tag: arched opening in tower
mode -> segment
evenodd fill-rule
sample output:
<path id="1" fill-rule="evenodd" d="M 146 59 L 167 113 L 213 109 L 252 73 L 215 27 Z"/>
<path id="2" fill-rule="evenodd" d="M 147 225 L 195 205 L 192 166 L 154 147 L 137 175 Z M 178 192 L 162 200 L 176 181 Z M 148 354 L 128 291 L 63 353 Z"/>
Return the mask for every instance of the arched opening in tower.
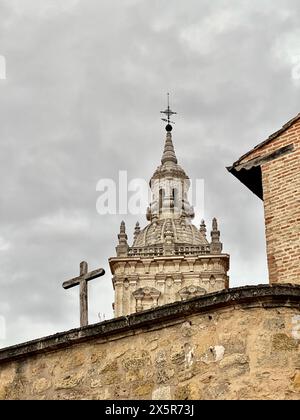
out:
<path id="1" fill-rule="evenodd" d="M 159 191 L 159 212 L 161 212 L 163 207 L 163 203 L 165 195 L 165 191 L 162 187 Z"/>

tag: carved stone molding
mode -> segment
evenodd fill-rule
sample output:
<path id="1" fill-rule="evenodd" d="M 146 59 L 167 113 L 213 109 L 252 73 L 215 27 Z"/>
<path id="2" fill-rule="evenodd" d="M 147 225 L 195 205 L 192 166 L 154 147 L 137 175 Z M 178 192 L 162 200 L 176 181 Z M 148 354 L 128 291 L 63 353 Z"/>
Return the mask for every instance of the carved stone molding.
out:
<path id="1" fill-rule="evenodd" d="M 183 274 L 181 273 L 175 273 L 171 276 L 173 276 L 174 284 L 176 284 L 181 285 L 183 280 Z"/>
<path id="2" fill-rule="evenodd" d="M 134 292 L 132 294 L 136 300 L 136 311 L 140 311 L 149 309 L 157 306 L 158 304 L 158 300 L 160 295 L 160 291 L 152 287 L 144 287 L 138 289 Z"/>
<path id="3" fill-rule="evenodd" d="M 179 290 L 178 294 L 180 295 L 182 301 L 183 300 L 190 299 L 190 298 L 198 296 L 204 295 L 207 293 L 205 289 L 198 286 L 192 285 L 188 286 L 183 288 L 184 289 Z"/>
<path id="4" fill-rule="evenodd" d="M 155 275 L 156 284 L 159 285 L 164 285 L 166 280 L 166 276 L 167 278 L 166 274 L 160 273 L 159 273 Z"/>

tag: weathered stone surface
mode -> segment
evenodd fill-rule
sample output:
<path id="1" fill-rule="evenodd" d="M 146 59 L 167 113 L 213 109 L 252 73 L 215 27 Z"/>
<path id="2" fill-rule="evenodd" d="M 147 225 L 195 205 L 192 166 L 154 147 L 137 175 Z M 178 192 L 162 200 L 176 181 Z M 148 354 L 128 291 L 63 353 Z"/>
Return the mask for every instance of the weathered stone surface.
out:
<path id="1" fill-rule="evenodd" d="M 219 365 L 221 369 L 227 368 L 225 369 L 227 369 L 233 366 L 240 365 L 247 365 L 249 361 L 247 356 L 243 354 L 234 354 L 227 357 L 220 361 Z"/>
<path id="2" fill-rule="evenodd" d="M 118 362 L 115 360 L 110 360 L 99 370 L 99 374 L 103 374 L 112 373 L 116 372 L 118 369 Z"/>
<path id="3" fill-rule="evenodd" d="M 170 400 L 171 398 L 171 391 L 170 386 L 161 386 L 153 391 L 152 395 L 152 399 L 155 400 Z"/>
<path id="4" fill-rule="evenodd" d="M 174 369 L 164 368 L 159 368 L 157 371 L 157 378 L 156 382 L 159 384 L 164 384 L 169 382 L 172 377 L 173 377 L 175 372 Z"/>
<path id="5" fill-rule="evenodd" d="M 207 398 L 209 399 L 216 400 L 227 399 L 230 394 L 230 382 L 227 380 L 222 378 L 216 385 L 212 384 L 207 390 Z"/>
<path id="6" fill-rule="evenodd" d="M 134 386 L 132 390 L 136 398 L 144 397 L 145 398 L 150 399 L 154 384 L 153 382 L 141 382 L 143 383 L 138 383 L 138 384 Z"/>
<path id="7" fill-rule="evenodd" d="M 291 320 L 300 315 L 300 292 L 298 302 L 295 290 L 292 286 L 287 300 L 285 294 L 288 290 L 286 285 L 284 295 L 276 294 L 281 288 L 274 287 L 270 296 L 270 288 L 263 287 L 263 295 L 268 299 L 261 305 L 264 298 L 259 297 L 259 303 L 253 300 L 253 287 L 251 305 L 249 306 L 249 290 L 239 292 L 239 305 L 231 306 L 231 299 L 225 303 L 221 294 L 214 295 L 215 303 L 205 300 L 209 307 L 206 313 L 188 302 L 183 303 L 189 308 L 189 313 L 181 314 L 182 304 L 165 308 L 157 308 L 164 313 L 160 319 L 154 310 L 144 314 L 136 314 L 128 335 L 124 328 L 123 319 L 113 321 L 118 323 L 119 329 L 100 325 L 81 330 L 81 337 L 75 332 L 65 334 L 65 343 L 59 337 L 60 345 L 55 351 L 50 343 L 56 340 L 49 337 L 39 344 L 39 353 L 34 342 L 0 351 L 0 399 L 180 399 L 300 399 L 300 361 L 299 340 L 293 339 L 292 330 L 294 326 Z M 112 334 L 98 332 L 106 328 L 111 328 Z M 183 328 L 192 329 L 192 334 L 183 334 Z M 156 343 L 158 348 L 150 349 L 150 343 Z M 20 357 L 27 347 L 27 357 Z M 233 295 L 225 293 L 228 299 Z"/>
<path id="8" fill-rule="evenodd" d="M 55 389 L 59 390 L 62 389 L 68 389 L 73 388 L 78 386 L 83 379 L 84 375 L 83 372 L 80 371 L 73 375 L 68 375 L 62 378 L 58 378 L 55 382 Z"/>
<path id="9" fill-rule="evenodd" d="M 101 379 L 91 379 L 90 386 L 92 388 L 98 388 L 103 386 L 102 381 Z"/>
<path id="10" fill-rule="evenodd" d="M 130 388 L 127 383 L 123 383 L 120 385 L 118 384 L 114 386 L 112 390 L 113 394 L 113 398 L 116 399 L 126 399 L 130 398 Z"/>
<path id="11" fill-rule="evenodd" d="M 182 351 L 175 352 L 171 354 L 171 359 L 172 363 L 176 365 L 180 365 L 184 363 L 185 361 L 185 354 L 184 350 L 180 350 Z"/>
<path id="12" fill-rule="evenodd" d="M 267 330 L 280 330 L 285 328 L 285 324 L 283 320 L 280 318 L 271 318 L 273 319 L 268 319 L 264 321 L 264 328 Z"/>
<path id="13" fill-rule="evenodd" d="M 7 388 L 2 386 L 0 390 L 0 400 L 5 400 L 7 395 L 6 389 Z"/>
<path id="14" fill-rule="evenodd" d="M 100 349 L 96 349 L 98 350 L 94 352 L 90 355 L 91 363 L 98 363 L 105 359 L 107 351 L 101 351 Z"/>
<path id="15" fill-rule="evenodd" d="M 273 350 L 286 351 L 290 351 L 297 350 L 298 346 L 298 342 L 294 339 L 290 337 L 286 334 L 281 333 L 279 334 L 275 334 L 273 337 L 272 344 Z"/>
<path id="16" fill-rule="evenodd" d="M 237 353 L 244 353 L 246 348 L 246 339 L 245 334 L 241 335 L 242 334 L 236 335 L 233 330 L 232 332 L 222 333 L 219 336 L 219 341 L 223 348 L 224 346 L 224 352 L 226 352 L 226 354 Z"/>
<path id="17" fill-rule="evenodd" d="M 293 374 L 292 383 L 294 390 L 300 392 L 300 370 L 296 370 L 294 376 Z"/>
<path id="18" fill-rule="evenodd" d="M 146 366 L 150 364 L 150 356 L 148 352 L 147 351 L 143 351 L 139 353 L 137 352 L 132 352 L 131 355 L 126 357 L 122 362 L 125 369 L 126 370 L 136 370 Z"/>
<path id="19" fill-rule="evenodd" d="M 175 391 L 174 396 L 175 399 L 180 400 L 187 400 L 191 399 L 191 386 L 190 384 L 186 384 L 181 386 L 180 387 L 179 385 Z"/>
<path id="20" fill-rule="evenodd" d="M 249 357 L 243 354 L 233 354 L 221 360 L 219 365 L 222 370 L 226 371 L 227 377 L 233 378 L 240 375 L 244 375 L 245 373 L 249 371 Z"/>
<path id="21" fill-rule="evenodd" d="M 33 387 L 32 391 L 33 395 L 35 394 L 39 394 L 46 391 L 48 389 L 52 386 L 52 385 L 51 381 L 50 381 L 45 378 L 40 378 L 33 383 Z"/>

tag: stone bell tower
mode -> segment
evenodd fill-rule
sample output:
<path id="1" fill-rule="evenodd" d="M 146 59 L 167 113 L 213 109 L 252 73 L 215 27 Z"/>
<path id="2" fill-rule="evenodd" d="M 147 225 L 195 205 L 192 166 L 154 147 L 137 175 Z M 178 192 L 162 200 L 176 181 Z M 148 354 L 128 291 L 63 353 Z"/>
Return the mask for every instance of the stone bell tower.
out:
<path id="1" fill-rule="evenodd" d="M 117 256 L 109 259 L 110 266 L 113 276 L 113 285 L 115 292 L 115 301 L 114 306 L 115 316 L 120 316 L 152 308 L 161 305 L 224 289 L 229 287 L 229 279 L 227 275 L 229 268 L 229 255 L 222 253 L 222 246 L 216 218 L 212 220 L 211 241 L 207 239 L 205 221 L 201 222 L 199 229 L 191 223 L 194 216 L 194 210 L 188 201 L 188 193 L 190 186 L 190 181 L 184 170 L 178 164 L 172 140 L 171 127 L 169 117 L 173 113 L 168 105 L 167 111 L 163 111 L 168 117 L 166 129 L 166 139 L 160 166 L 156 170 L 150 181 L 152 200 L 147 211 L 148 225 L 141 230 L 138 222 L 135 227 L 133 245 L 129 246 L 124 222 L 121 223 L 120 230 L 118 237 L 119 243 L 116 248 Z"/>

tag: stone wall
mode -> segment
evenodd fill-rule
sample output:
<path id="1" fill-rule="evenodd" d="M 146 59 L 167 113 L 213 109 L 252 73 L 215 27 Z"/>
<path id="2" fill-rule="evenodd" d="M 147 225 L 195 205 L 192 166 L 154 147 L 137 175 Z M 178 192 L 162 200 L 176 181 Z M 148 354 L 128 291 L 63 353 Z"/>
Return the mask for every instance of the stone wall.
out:
<path id="1" fill-rule="evenodd" d="M 290 127 L 281 134 L 261 147 L 255 149 L 239 162 L 242 164 L 258 157 L 263 157 L 269 154 L 277 151 L 286 146 L 293 145 L 293 151 L 289 153 L 261 165 L 264 203 L 269 277 L 270 282 L 289 283 L 291 282 L 300 284 L 300 208 L 300 121 L 299 117 Z"/>
<path id="2" fill-rule="evenodd" d="M 300 399 L 300 287 L 288 285 L 263 286 L 232 289 L 165 306 L 64 333 L 5 349 L 0 351 L 0 399 L 222 399 Z"/>

